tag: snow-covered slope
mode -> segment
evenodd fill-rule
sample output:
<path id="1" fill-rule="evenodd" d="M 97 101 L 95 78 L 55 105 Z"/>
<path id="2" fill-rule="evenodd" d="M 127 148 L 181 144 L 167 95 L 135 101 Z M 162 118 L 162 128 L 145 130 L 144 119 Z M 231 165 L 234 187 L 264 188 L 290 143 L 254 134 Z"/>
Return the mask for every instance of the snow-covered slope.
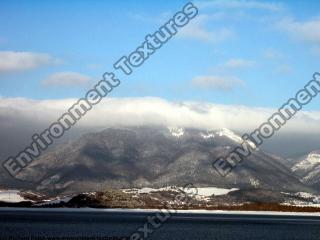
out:
<path id="1" fill-rule="evenodd" d="M 230 192 L 238 190 L 237 188 L 233 188 L 229 189 L 213 187 L 200 187 L 196 188 L 187 188 L 188 192 L 194 193 L 202 197 L 209 197 L 213 195 L 216 196 L 224 195 L 229 193 Z M 171 190 L 176 190 L 180 189 L 181 190 L 186 190 L 181 187 L 173 186 L 167 186 L 169 187 L 159 188 L 151 188 L 147 187 L 139 189 L 135 188 L 131 189 L 123 189 L 124 192 L 128 193 L 132 193 L 141 194 L 146 193 L 146 194 L 154 192 L 161 192 Z"/>
<path id="2" fill-rule="evenodd" d="M 300 158 L 300 160 L 292 167 L 292 171 L 294 172 L 301 177 L 302 177 L 302 181 L 307 183 L 310 184 L 315 184 L 320 182 L 320 151 L 313 151 L 307 155 Z"/>
<path id="3" fill-rule="evenodd" d="M 216 135 L 218 135 L 220 137 L 224 137 L 232 141 L 240 146 L 244 141 L 239 135 L 228 129 L 224 128 L 220 129 L 221 130 L 216 131 Z M 254 148 L 256 147 L 254 143 L 252 141 L 248 140 L 246 140 L 247 143 Z M 257 149 L 258 151 L 258 148 Z"/>
<path id="4" fill-rule="evenodd" d="M 303 170 L 308 171 L 313 170 L 316 166 L 320 165 L 320 151 L 316 151 L 309 153 L 309 154 L 296 164 L 293 166 L 292 170 L 294 171 Z"/>
<path id="5" fill-rule="evenodd" d="M 287 167 L 283 164 L 281 159 L 259 150 L 254 152 L 241 162 L 241 166 L 234 169 L 227 177 L 223 178 L 213 169 L 212 162 L 217 158 L 226 156 L 228 152 L 242 143 L 242 137 L 227 129 L 213 130 L 204 130 L 175 127 L 171 128 L 165 127 L 131 127 L 129 128 L 110 128 L 100 132 L 86 134 L 77 140 L 64 145 L 54 151 L 43 155 L 18 174 L 17 178 L 36 186 L 42 183 L 38 191 L 67 194 L 88 191 L 99 191 L 105 186 L 110 186 L 116 188 L 139 187 L 159 188 L 168 185 L 183 186 L 186 182 L 205 187 L 213 186 L 226 189 L 235 188 L 261 188 L 300 191 L 309 191 L 305 187 Z M 59 176 L 56 180 L 57 173 Z"/>
<path id="6" fill-rule="evenodd" d="M 215 138 L 222 138 L 227 139 L 227 140 L 239 145 L 244 141 L 241 136 L 226 128 L 222 128 L 217 130 L 204 130 L 200 131 L 193 130 L 195 131 L 190 131 L 190 129 L 187 129 L 179 127 L 168 127 L 168 128 L 170 135 L 176 138 L 188 137 L 193 136 L 198 136 L 204 139 L 208 140 L 212 140 Z M 254 143 L 250 141 L 247 142 L 254 147 Z"/>
<path id="7" fill-rule="evenodd" d="M 19 191 L 17 190 L 4 190 L 0 191 L 0 201 L 7 202 L 18 202 L 25 201 L 25 199 L 21 196 Z"/>
<path id="8" fill-rule="evenodd" d="M 225 128 L 223 128 L 219 130 L 216 133 L 217 135 L 221 137 L 223 136 L 229 138 L 229 139 L 234 141 L 238 143 L 242 143 L 243 141 L 241 137 L 233 132 L 233 131 L 230 130 Z"/>

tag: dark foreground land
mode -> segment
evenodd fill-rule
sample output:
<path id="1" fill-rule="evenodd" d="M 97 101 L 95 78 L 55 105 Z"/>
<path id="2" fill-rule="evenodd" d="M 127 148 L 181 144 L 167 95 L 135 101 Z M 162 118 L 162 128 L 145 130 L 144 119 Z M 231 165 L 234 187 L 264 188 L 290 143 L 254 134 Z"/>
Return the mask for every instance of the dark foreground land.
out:
<path id="1" fill-rule="evenodd" d="M 0 210 L 0 239 L 128 239 L 131 234 L 138 232 L 142 237 L 144 233 L 143 228 L 144 224 L 148 239 L 156 239 L 160 240 L 169 239 L 208 239 L 212 240 L 216 239 L 227 240 L 232 239 L 243 240 L 252 239 L 256 240 L 261 239 L 279 239 L 283 240 L 304 239 L 308 240 L 319 239 L 320 233 L 320 217 L 308 215 L 308 216 L 268 215 L 221 213 L 212 213 L 208 214 L 200 213 L 176 213 L 158 229 L 149 224 L 145 225 L 148 216 L 155 216 L 155 212 L 142 212 L 107 210 L 92 210 L 86 209 L 82 210 L 66 209 L 17 209 L 12 208 Z M 142 228 L 140 232 L 136 230 Z"/>

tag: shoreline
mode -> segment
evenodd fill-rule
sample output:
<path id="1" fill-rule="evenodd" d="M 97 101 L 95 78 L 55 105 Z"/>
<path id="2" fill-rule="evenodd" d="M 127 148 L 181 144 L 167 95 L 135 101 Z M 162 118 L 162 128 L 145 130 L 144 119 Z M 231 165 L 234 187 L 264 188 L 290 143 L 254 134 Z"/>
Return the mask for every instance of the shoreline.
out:
<path id="1" fill-rule="evenodd" d="M 0 207 L 0 211 L 8 212 L 12 211 L 21 212 L 25 211 L 28 212 L 64 212 L 69 213 L 67 212 L 101 213 L 155 213 L 160 211 L 164 209 L 137 209 L 115 208 L 27 208 L 5 207 Z M 233 210 L 213 210 L 201 209 L 179 210 L 175 209 L 176 213 L 181 214 L 193 214 L 195 215 L 200 214 L 211 215 L 209 214 L 216 215 L 250 215 L 271 216 L 275 215 L 278 216 L 320 216 L 320 208 L 318 212 L 293 212 L 271 211 L 255 211 Z"/>

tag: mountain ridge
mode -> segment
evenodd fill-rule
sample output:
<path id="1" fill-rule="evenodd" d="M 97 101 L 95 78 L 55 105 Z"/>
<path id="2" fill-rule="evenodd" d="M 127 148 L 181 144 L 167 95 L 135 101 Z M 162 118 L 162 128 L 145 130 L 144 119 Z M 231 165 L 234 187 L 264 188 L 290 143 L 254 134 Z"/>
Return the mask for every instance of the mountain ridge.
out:
<path id="1" fill-rule="evenodd" d="M 33 187 L 39 191 L 74 192 L 92 191 L 99 190 L 106 186 L 118 188 L 143 187 L 161 187 L 167 185 L 175 185 L 180 186 L 190 182 L 199 186 L 210 186 L 226 188 L 238 187 L 242 189 L 261 188 L 283 191 L 301 191 L 305 192 L 313 191 L 296 177 L 286 165 L 287 160 L 259 150 L 254 152 L 230 173 L 227 177 L 223 178 L 211 167 L 211 162 L 217 158 L 225 155 L 240 143 L 241 137 L 228 129 L 206 130 L 172 127 L 158 127 L 145 126 L 141 127 L 131 127 L 109 128 L 99 132 L 85 134 L 77 140 L 62 146 L 51 152 L 45 154 L 33 162 L 16 177 L 22 181 L 31 182 Z"/>

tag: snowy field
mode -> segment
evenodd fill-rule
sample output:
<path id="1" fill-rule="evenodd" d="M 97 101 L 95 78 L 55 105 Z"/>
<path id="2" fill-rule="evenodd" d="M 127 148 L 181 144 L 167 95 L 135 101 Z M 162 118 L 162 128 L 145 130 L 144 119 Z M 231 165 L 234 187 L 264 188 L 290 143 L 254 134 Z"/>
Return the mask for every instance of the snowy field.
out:
<path id="1" fill-rule="evenodd" d="M 19 195 L 19 191 L 17 190 L 3 190 L 1 191 L 0 192 L 0 201 L 9 202 L 19 202 L 24 201 L 26 200 Z"/>
<path id="2" fill-rule="evenodd" d="M 198 188 L 186 188 L 187 192 L 193 193 L 197 193 L 198 196 L 205 197 L 209 197 L 213 195 L 216 196 L 228 194 L 230 192 L 238 190 L 237 188 L 227 189 L 223 188 L 211 187 L 200 187 Z M 131 193 L 137 193 L 139 194 L 156 192 L 163 191 L 167 191 L 171 190 L 173 191 L 177 191 L 177 189 L 183 190 L 184 189 L 180 187 L 170 186 L 169 187 L 161 188 L 149 188 L 147 187 L 139 189 L 133 188 L 135 189 L 124 189 L 124 192 Z"/>

